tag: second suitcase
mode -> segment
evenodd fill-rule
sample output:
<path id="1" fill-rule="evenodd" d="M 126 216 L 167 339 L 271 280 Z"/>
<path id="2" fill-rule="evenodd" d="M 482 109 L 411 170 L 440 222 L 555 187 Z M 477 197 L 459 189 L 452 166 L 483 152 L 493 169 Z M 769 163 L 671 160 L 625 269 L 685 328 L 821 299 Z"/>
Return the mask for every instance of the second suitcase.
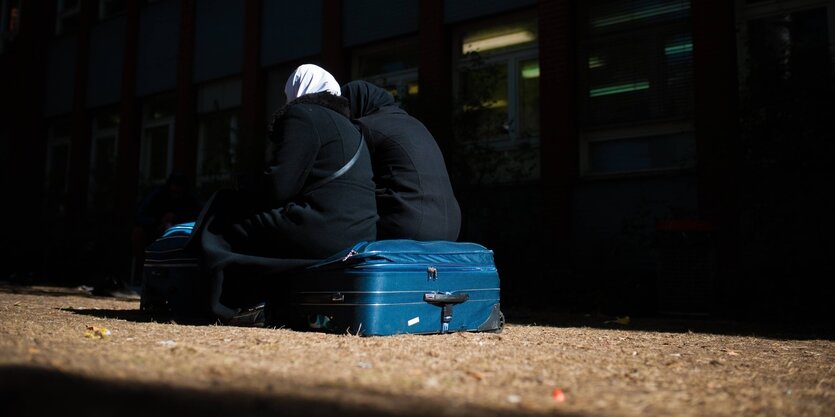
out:
<path id="1" fill-rule="evenodd" d="M 192 233 L 194 223 L 184 223 L 171 227 L 158 239 L 148 246 L 145 253 L 140 309 L 156 319 L 178 318 L 201 319 L 208 319 L 208 286 L 201 274 L 198 258 L 193 254 L 187 252 L 184 248 Z"/>
<path id="2" fill-rule="evenodd" d="M 491 251 L 478 244 L 441 241 L 423 242 L 408 240 L 384 240 L 369 243 L 365 242 L 279 282 L 270 292 L 275 296 L 266 304 L 268 325 L 369 336 L 408 333 L 426 334 L 465 331 L 500 331 L 505 321 L 500 310 L 499 278 Z"/>

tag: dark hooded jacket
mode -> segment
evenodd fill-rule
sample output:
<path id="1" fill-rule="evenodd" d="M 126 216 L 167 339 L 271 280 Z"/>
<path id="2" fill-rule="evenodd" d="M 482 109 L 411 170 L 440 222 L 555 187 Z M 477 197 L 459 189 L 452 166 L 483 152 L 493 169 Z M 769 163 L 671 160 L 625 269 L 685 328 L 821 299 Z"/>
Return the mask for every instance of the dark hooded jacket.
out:
<path id="1" fill-rule="evenodd" d="M 249 277 L 258 276 L 274 277 L 282 272 L 325 258 L 358 242 L 375 240 L 377 218 L 370 160 L 358 129 L 348 118 L 348 101 L 341 97 L 324 92 L 302 96 L 289 103 L 276 113 L 273 120 L 271 136 L 274 151 L 268 168 L 243 190 L 217 193 L 204 209 L 191 242 L 199 241 L 204 263 L 215 278 L 216 292 L 230 295 L 228 289 L 234 285 L 232 275 Z M 226 297 L 226 306 L 243 307 L 263 296 L 263 284 L 248 282 L 232 293 L 249 293 L 250 297 Z M 360 154 L 353 166 L 341 176 L 322 185 L 316 184 L 341 169 L 360 149 Z M 229 315 L 214 311 L 220 316 Z"/>
<path id="2" fill-rule="evenodd" d="M 350 101 L 351 115 L 361 124 L 371 155 L 379 219 L 377 226 L 377 239 L 456 240 L 460 230 L 461 219 L 460 208 L 452 189 L 443 156 L 433 136 L 421 122 L 398 107 L 390 93 L 370 83 L 363 81 L 353 81 L 342 87 L 342 95 Z"/>

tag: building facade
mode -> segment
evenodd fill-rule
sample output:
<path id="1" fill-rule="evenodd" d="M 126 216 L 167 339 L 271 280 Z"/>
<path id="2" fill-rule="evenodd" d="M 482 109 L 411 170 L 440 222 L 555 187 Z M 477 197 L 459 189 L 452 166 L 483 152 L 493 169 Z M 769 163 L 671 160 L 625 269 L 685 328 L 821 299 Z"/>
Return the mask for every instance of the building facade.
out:
<path id="1" fill-rule="evenodd" d="M 283 83 L 297 65 L 310 62 L 324 66 L 341 82 L 363 78 L 386 88 L 432 131 L 444 152 L 464 216 L 461 239 L 482 243 L 495 250 L 507 303 L 582 311 L 748 315 L 832 309 L 817 298 L 814 268 L 832 269 L 827 243 L 812 230 L 831 230 L 832 200 L 815 192 L 832 166 L 826 156 L 831 146 L 832 74 L 835 4 L 832 0 L 489 0 L 313 0 L 302 2 L 259 0 L 2 0 L 2 150 L 5 188 L 12 194 L 4 251 L 12 255 L 4 274 L 38 273 L 67 282 L 82 282 L 92 275 L 127 275 L 130 262 L 129 237 L 137 201 L 175 171 L 188 176 L 202 200 L 219 188 L 233 185 L 235 174 L 264 164 L 266 128 L 274 111 L 284 104 Z"/>

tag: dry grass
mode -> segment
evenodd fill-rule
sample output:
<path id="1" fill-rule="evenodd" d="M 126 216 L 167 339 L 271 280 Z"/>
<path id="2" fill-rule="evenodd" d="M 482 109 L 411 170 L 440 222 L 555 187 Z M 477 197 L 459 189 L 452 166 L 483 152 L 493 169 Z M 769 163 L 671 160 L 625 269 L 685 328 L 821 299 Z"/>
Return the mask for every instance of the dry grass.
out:
<path id="1" fill-rule="evenodd" d="M 331 415 L 335 413 L 371 415 L 571 415 L 646 416 L 835 415 L 835 342 L 824 339 L 799 339 L 643 330 L 639 320 L 612 328 L 564 327 L 509 324 L 502 334 L 465 334 L 363 338 L 353 336 L 295 332 L 284 329 L 258 329 L 148 322 L 137 310 L 138 302 L 95 297 L 65 289 L 5 287 L 0 293 L 0 415 L 51 413 L 101 415 L 179 414 L 197 410 L 206 415 Z M 109 329 L 110 335 L 102 339 L 88 333 L 88 326 Z M 554 401 L 555 387 L 565 392 L 565 402 Z"/>

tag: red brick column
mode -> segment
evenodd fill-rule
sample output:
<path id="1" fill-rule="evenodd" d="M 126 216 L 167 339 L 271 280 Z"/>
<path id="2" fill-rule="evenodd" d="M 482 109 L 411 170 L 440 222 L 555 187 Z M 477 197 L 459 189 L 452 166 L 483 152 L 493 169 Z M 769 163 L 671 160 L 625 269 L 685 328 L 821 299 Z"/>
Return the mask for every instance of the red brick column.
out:
<path id="1" fill-rule="evenodd" d="M 71 232 L 68 241 L 72 242 L 80 239 L 86 210 L 90 156 L 90 150 L 92 129 L 90 113 L 87 107 L 87 89 L 89 80 L 90 28 L 95 18 L 98 2 L 91 0 L 81 0 L 81 6 L 79 31 L 77 35 L 77 41 L 72 118 L 72 128 L 70 149 L 67 208 L 68 217 Z"/>
<path id="2" fill-rule="evenodd" d="M 181 0 L 181 13 L 179 53 L 179 58 L 177 66 L 177 85 L 176 89 L 177 103 L 175 122 L 175 130 L 173 164 L 173 169 L 186 174 L 193 182 L 196 176 L 197 140 L 195 109 L 195 88 L 193 84 L 194 47 L 195 41 L 196 0 Z"/>
<path id="3" fill-rule="evenodd" d="M 722 293 L 726 293 L 733 288 L 738 277 L 737 269 L 739 232 L 738 167 L 741 160 L 739 146 L 737 60 L 735 22 L 733 1 L 692 1 L 694 52 L 694 74 L 695 122 L 698 158 L 699 192 L 700 212 L 704 218 L 714 223 L 717 254 L 717 283 L 722 283 L 718 290 L 721 304 Z"/>
<path id="4" fill-rule="evenodd" d="M 552 247 L 551 253 L 565 258 L 558 260 L 568 267 L 571 260 L 570 256 L 572 229 L 572 196 L 578 173 L 578 129 L 579 105 L 577 97 L 577 39 L 575 23 L 577 14 L 572 0 L 540 0 L 538 6 L 540 77 L 540 106 L 541 176 L 545 207 L 545 232 L 541 234 L 544 248 Z"/>
<path id="5" fill-rule="evenodd" d="M 342 30 L 343 30 L 342 20 L 343 0 L 330 0 L 323 3 L 322 30 L 322 41 L 321 54 L 322 66 L 335 77 L 338 82 L 342 84 L 346 83 L 349 72 L 346 68 L 346 60 L 344 55 Z"/>
<path id="6" fill-rule="evenodd" d="M 451 41 L 449 32 L 444 22 L 444 4 L 442 0 L 424 0 L 420 2 L 419 19 L 419 39 L 420 47 L 419 70 L 419 106 L 415 114 L 427 127 L 435 138 L 442 150 L 446 151 L 452 136 L 452 80 Z"/>
<path id="7" fill-rule="evenodd" d="M 117 182 L 120 188 L 119 199 L 117 207 L 117 225 L 127 232 L 133 224 L 135 204 L 138 191 L 138 170 L 140 155 L 141 132 L 140 111 L 136 94 L 137 64 L 140 0 L 128 0 L 123 55 L 119 136 L 117 163 Z"/>
<path id="8" fill-rule="evenodd" d="M 264 161 L 263 151 L 265 147 L 265 125 L 264 118 L 265 94 L 263 73 L 260 66 L 262 14 L 263 0 L 247 0 L 245 7 L 245 26 L 242 84 L 242 99 L 241 132 L 243 163 L 243 168 L 249 170 L 257 169 L 263 165 Z"/>

